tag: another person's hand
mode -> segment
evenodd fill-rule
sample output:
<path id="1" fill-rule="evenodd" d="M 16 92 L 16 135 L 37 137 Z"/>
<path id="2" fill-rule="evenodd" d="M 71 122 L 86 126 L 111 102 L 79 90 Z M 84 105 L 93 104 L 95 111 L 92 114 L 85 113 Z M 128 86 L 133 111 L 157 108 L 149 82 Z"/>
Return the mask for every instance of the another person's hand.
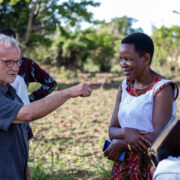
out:
<path id="1" fill-rule="evenodd" d="M 104 156 L 105 156 L 110 160 L 114 160 L 112 161 L 118 160 L 119 157 L 122 152 L 126 147 L 126 142 L 125 144 L 124 140 L 120 139 L 113 139 L 111 144 L 109 146 L 104 152 Z"/>
<path id="2" fill-rule="evenodd" d="M 91 95 L 93 87 L 94 88 L 100 86 L 100 83 L 98 82 L 88 82 L 86 83 L 81 83 L 77 85 L 70 88 L 69 87 L 71 97 L 75 98 L 76 97 L 80 96 L 83 97 L 87 97 Z"/>
<path id="3" fill-rule="evenodd" d="M 134 151 L 147 152 L 149 147 L 150 147 L 151 143 L 149 139 L 147 139 L 144 135 L 149 133 L 150 132 L 145 132 L 137 130 L 138 129 L 128 128 L 123 128 L 123 136 L 125 141 L 130 148 L 129 149 Z"/>

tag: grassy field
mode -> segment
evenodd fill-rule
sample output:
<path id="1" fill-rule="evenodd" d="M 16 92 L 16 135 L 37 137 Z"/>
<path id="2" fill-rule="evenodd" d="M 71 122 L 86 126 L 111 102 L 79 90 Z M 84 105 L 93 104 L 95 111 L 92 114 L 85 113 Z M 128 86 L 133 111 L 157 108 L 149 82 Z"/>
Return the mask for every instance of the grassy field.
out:
<path id="1" fill-rule="evenodd" d="M 77 180 L 107 180 L 112 166 L 112 162 L 103 157 L 102 148 L 105 139 L 108 139 L 108 127 L 113 109 L 118 86 L 123 77 L 120 72 L 112 73 L 107 74 L 99 73 L 71 74 L 72 73 L 66 74 L 67 77 L 57 74 L 55 76 L 58 83 L 57 90 L 69 87 L 79 82 L 97 80 L 103 84 L 99 89 L 95 89 L 90 97 L 86 98 L 80 98 L 70 99 L 68 102 L 46 117 L 31 124 L 34 132 L 34 138 L 30 143 L 30 155 L 29 164 L 32 172 L 33 180 Z"/>

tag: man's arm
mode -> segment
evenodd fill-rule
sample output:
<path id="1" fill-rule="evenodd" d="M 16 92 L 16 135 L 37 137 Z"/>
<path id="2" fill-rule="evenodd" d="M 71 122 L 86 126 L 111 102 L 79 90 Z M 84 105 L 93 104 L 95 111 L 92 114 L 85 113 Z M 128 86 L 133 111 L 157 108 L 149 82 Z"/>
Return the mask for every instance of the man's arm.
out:
<path id="1" fill-rule="evenodd" d="M 22 56 L 23 63 L 21 67 L 20 68 L 19 74 L 23 77 L 26 84 L 28 87 L 30 82 L 36 82 L 41 84 L 40 88 L 39 88 L 31 93 L 29 96 L 30 102 L 32 102 L 40 99 L 46 96 L 52 92 L 53 91 L 54 91 L 57 85 L 57 84 L 53 77 L 51 76 L 35 62 L 29 58 L 23 57 Z"/>
<path id="2" fill-rule="evenodd" d="M 90 96 L 92 91 L 92 87 L 95 86 L 99 85 L 99 83 L 94 82 L 91 82 L 87 83 L 82 83 L 78 85 L 72 87 L 58 92 L 50 96 L 46 97 L 42 99 L 29 104 L 30 105 L 23 106 L 19 111 L 16 117 L 13 121 L 13 123 L 25 123 L 33 121 L 43 117 L 47 115 L 53 111 L 57 108 L 64 104 L 68 99 L 73 98 L 80 96 L 82 97 L 86 97 Z"/>

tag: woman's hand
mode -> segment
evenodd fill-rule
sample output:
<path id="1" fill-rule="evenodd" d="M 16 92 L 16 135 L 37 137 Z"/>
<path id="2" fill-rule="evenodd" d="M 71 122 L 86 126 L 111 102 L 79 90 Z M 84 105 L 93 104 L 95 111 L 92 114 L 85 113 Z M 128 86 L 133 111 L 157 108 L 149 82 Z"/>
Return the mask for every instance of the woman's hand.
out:
<path id="1" fill-rule="evenodd" d="M 145 135 L 149 133 L 150 132 L 145 132 L 137 130 L 138 129 L 130 128 L 123 128 L 123 135 L 124 139 L 128 146 L 128 144 L 129 144 L 132 150 L 135 151 L 139 151 L 143 152 L 148 151 L 149 146 L 150 148 L 151 143 L 152 142 L 143 135 Z"/>
<path id="2" fill-rule="evenodd" d="M 113 160 L 114 161 L 118 160 L 119 157 L 123 150 L 125 150 L 127 145 L 126 144 L 123 139 L 113 139 L 111 144 L 104 152 L 104 156 L 106 156 L 109 160 Z"/>

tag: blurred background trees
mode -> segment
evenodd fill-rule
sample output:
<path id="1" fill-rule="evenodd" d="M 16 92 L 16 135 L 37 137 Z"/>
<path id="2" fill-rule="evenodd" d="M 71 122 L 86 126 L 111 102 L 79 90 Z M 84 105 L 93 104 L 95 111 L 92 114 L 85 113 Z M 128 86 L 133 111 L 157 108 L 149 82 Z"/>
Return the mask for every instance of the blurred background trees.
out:
<path id="1" fill-rule="evenodd" d="M 82 0 L 80 1 L 70 0 L 0 0 L 0 28 L 9 27 L 16 31 L 23 55 L 26 55 L 43 64 L 48 64 L 60 67 L 62 66 L 67 69 L 85 71 L 85 65 L 90 62 L 98 66 L 100 72 L 109 72 L 114 64 L 118 64 L 118 51 L 121 39 L 128 34 L 135 32 L 143 32 L 141 28 L 137 29 L 133 28 L 133 24 L 136 20 L 126 16 L 114 18 L 109 22 L 94 20 L 92 13 L 88 11 L 88 6 L 97 7 L 101 4 L 98 2 L 91 0 Z M 154 27 L 152 35 L 155 46 L 155 53 L 153 63 L 163 65 L 170 63 L 171 69 L 173 71 L 178 69 L 176 65 L 180 62 L 180 26 L 173 26 L 169 28 L 165 27 L 158 28 Z M 93 25 L 91 28 L 81 29 L 81 22 L 85 21 L 90 23 Z"/>

